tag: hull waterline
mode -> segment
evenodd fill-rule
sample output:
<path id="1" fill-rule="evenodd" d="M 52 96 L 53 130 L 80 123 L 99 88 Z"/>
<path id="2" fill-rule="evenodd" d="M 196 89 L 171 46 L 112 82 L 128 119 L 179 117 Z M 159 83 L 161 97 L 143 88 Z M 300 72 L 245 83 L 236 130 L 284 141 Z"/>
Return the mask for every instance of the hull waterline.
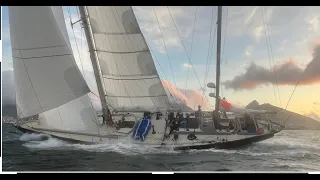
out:
<path id="1" fill-rule="evenodd" d="M 193 145 L 184 145 L 171 147 L 171 149 L 179 151 L 188 150 L 194 150 L 213 149 L 211 148 L 220 149 L 236 149 L 245 147 L 257 142 L 258 142 L 272 138 L 276 132 L 271 132 L 261 135 L 259 135 L 242 139 L 235 140 L 229 141 L 216 142 L 199 144 Z M 88 144 L 88 145 L 92 144 L 96 144 L 98 143 L 82 141 L 69 138 L 65 138 L 58 136 L 57 136 L 50 134 L 50 136 L 55 138 L 69 142 L 74 143 Z M 35 131 L 18 126 L 14 126 L 20 131 L 24 133 L 41 133 L 36 131 Z M 162 148 L 169 147 L 164 144 L 156 147 L 154 148 Z"/>

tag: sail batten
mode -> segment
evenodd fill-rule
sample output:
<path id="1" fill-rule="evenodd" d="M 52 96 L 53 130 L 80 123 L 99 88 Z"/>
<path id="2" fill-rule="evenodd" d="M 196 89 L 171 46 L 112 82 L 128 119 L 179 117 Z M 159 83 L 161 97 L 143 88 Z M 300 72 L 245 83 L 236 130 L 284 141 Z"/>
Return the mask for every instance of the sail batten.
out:
<path id="1" fill-rule="evenodd" d="M 151 79 L 156 79 L 160 77 L 158 76 L 149 77 L 151 76 L 134 75 L 132 76 L 127 75 L 104 75 L 103 77 L 107 79 L 118 80 L 136 80 Z"/>
<path id="2" fill-rule="evenodd" d="M 39 114 L 56 108 L 82 96 L 90 92 L 90 90 L 85 81 L 75 61 L 68 36 L 63 14 L 62 7 L 58 6 L 43 6 L 39 7 L 35 6 L 17 6 L 8 8 L 9 14 L 9 21 L 12 49 L 13 65 L 16 88 L 16 102 L 19 109 L 19 117 L 22 118 Z"/>
<path id="3" fill-rule="evenodd" d="M 116 110 L 123 109 L 154 109 L 168 107 L 169 103 L 167 95 L 161 82 L 149 49 L 141 31 L 131 6 L 88 6 L 87 9 L 91 27 L 97 55 L 102 76 L 102 84 L 104 84 L 104 91 L 107 103 Z"/>
<path id="4" fill-rule="evenodd" d="M 119 54 L 123 54 L 136 53 L 145 52 L 149 52 L 149 50 L 147 49 L 135 51 L 121 51 L 123 52 L 117 51 L 113 51 L 101 50 L 97 49 L 96 51 L 104 52 L 107 53 L 111 53 L 115 54 L 115 53 Z"/>

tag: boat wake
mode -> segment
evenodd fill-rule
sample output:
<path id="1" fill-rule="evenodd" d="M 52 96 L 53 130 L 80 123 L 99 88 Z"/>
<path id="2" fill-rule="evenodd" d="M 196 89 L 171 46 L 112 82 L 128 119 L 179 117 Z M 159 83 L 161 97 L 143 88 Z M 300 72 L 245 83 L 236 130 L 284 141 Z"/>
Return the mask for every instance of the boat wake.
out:
<path id="1" fill-rule="evenodd" d="M 48 135 L 43 134 L 29 133 L 25 133 L 18 139 L 24 142 L 22 145 L 32 150 L 71 150 L 82 150 L 92 152 L 114 152 L 127 155 L 153 154 L 169 154 L 180 153 L 172 149 L 174 148 L 167 148 L 159 149 L 151 147 L 145 146 L 140 146 L 132 143 L 130 139 L 120 140 L 114 143 L 103 143 L 91 145 L 76 143 L 72 143 L 55 138 Z"/>
<path id="2" fill-rule="evenodd" d="M 288 132 L 284 131 L 276 135 L 277 137 L 273 138 L 239 149 L 224 150 L 212 149 L 200 150 L 178 151 L 173 151 L 173 149 L 158 149 L 145 146 L 141 146 L 134 144 L 128 139 L 113 143 L 109 143 L 89 145 L 77 143 L 72 143 L 58 139 L 42 134 L 15 134 L 15 138 L 11 139 L 10 143 L 14 141 L 20 141 L 20 144 L 31 151 L 36 151 L 40 153 L 44 151 L 56 152 L 60 154 L 60 151 L 67 152 L 74 154 L 84 153 L 88 156 L 95 154 L 112 155 L 109 157 L 114 157 L 114 153 L 124 156 L 118 156 L 126 159 L 143 157 L 143 161 L 152 161 L 160 158 L 162 163 L 174 166 L 176 170 L 203 170 L 203 164 L 210 166 L 214 163 L 216 171 L 223 171 L 239 169 L 239 166 L 226 169 L 224 167 L 229 167 L 230 163 L 242 165 L 246 163 L 245 167 L 240 167 L 245 169 L 254 166 L 259 161 L 267 162 L 260 168 L 256 170 L 270 169 L 271 170 L 297 170 L 301 169 L 310 170 L 319 170 L 318 163 L 320 159 L 320 142 L 314 140 L 319 139 L 320 133 L 315 132 L 310 136 L 297 138 L 286 135 L 286 133 L 293 133 L 297 134 L 300 132 Z M 211 168 L 206 168 L 209 170 L 214 170 Z"/>
<path id="3" fill-rule="evenodd" d="M 50 135 L 42 134 L 35 134 L 37 133 L 28 134 L 30 133 L 26 133 L 22 135 L 19 139 L 21 141 L 41 141 L 50 139 L 51 137 Z"/>
<path id="4" fill-rule="evenodd" d="M 244 148 L 233 150 L 228 150 L 210 149 L 198 151 L 197 150 L 193 150 L 190 152 L 195 153 L 212 152 L 216 153 L 233 154 L 244 155 L 252 157 L 266 157 L 275 156 L 283 159 L 287 159 L 305 158 L 309 159 L 316 158 L 320 158 L 320 143 L 318 140 L 320 137 L 320 131 L 316 136 L 308 137 L 301 137 L 299 140 L 295 137 L 291 137 L 286 135 L 287 132 L 283 132 L 278 136 L 267 140 L 252 144 L 252 145 Z"/>
<path id="5" fill-rule="evenodd" d="M 288 137 L 281 136 L 261 142 L 253 144 L 251 146 L 240 149 L 232 150 L 224 150 L 212 149 L 200 150 L 178 151 L 174 151 L 173 148 L 163 148 L 159 149 L 147 146 L 140 146 L 131 142 L 131 139 L 120 140 L 116 142 L 112 143 L 105 143 L 90 145 L 83 144 L 77 143 L 72 143 L 57 139 L 45 134 L 31 134 L 25 133 L 18 139 L 24 142 L 23 146 L 33 150 L 59 150 L 64 149 L 75 150 L 79 150 L 91 152 L 112 152 L 127 155 L 156 154 L 163 154 L 188 153 L 194 154 L 207 152 L 229 154 L 233 154 L 244 155 L 253 157 L 258 156 L 273 156 L 298 158 L 296 157 L 307 158 L 320 157 L 320 143 L 309 143 L 314 139 L 319 139 L 320 137 L 316 137 L 310 138 L 306 141 L 299 140 Z"/>

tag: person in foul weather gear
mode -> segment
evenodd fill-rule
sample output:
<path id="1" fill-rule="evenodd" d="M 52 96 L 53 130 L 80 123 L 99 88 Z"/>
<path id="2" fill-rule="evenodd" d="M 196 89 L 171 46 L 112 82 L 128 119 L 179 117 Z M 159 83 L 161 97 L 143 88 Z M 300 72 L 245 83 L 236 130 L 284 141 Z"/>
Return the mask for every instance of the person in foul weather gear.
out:
<path id="1" fill-rule="evenodd" d="M 176 120 L 177 119 L 179 124 L 181 124 L 184 119 L 183 114 L 181 111 L 179 111 L 176 116 Z"/>
<path id="2" fill-rule="evenodd" d="M 225 118 L 229 118 L 228 117 L 225 110 L 224 112 L 223 110 L 223 115 Z M 225 97 L 222 99 L 227 102 Z"/>
<path id="3" fill-rule="evenodd" d="M 201 121 L 202 112 L 201 107 L 199 104 L 198 109 L 199 110 L 195 112 L 195 115 L 198 125 L 202 124 L 200 123 Z"/>
<path id="4" fill-rule="evenodd" d="M 177 119 L 175 119 L 171 122 L 170 126 L 170 130 L 168 136 L 170 136 L 175 129 L 176 131 L 179 127 L 179 124 Z"/>
<path id="5" fill-rule="evenodd" d="M 213 118 L 212 116 L 213 120 L 213 121 L 215 128 L 220 130 L 221 132 L 221 126 L 218 118 L 217 117 L 217 112 L 215 111 L 213 111 Z"/>
<path id="6" fill-rule="evenodd" d="M 186 114 L 185 123 L 185 127 L 186 131 L 189 131 L 189 129 L 187 128 L 189 120 L 190 120 L 190 114 L 188 113 Z"/>
<path id="7" fill-rule="evenodd" d="M 175 119 L 174 116 L 174 112 L 170 112 L 168 115 L 168 120 L 169 120 L 168 124 L 173 123 L 171 122 Z"/>
<path id="8" fill-rule="evenodd" d="M 113 122 L 112 117 L 112 115 L 110 109 L 108 108 L 107 112 L 108 110 L 108 120 L 112 122 Z"/>
<path id="9" fill-rule="evenodd" d="M 102 125 L 105 124 L 107 124 L 107 116 L 103 114 L 102 117 L 103 120 Z"/>

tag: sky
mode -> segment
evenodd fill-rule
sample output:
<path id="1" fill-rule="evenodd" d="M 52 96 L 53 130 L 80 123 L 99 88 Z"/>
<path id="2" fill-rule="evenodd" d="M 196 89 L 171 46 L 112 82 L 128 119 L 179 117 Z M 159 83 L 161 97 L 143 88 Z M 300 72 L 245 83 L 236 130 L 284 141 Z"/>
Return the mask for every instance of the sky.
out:
<path id="1" fill-rule="evenodd" d="M 221 96 L 226 98 L 232 103 L 238 106 L 244 106 L 256 99 L 260 104 L 267 103 L 285 108 L 297 82 L 300 81 L 286 110 L 288 110 L 320 120 L 320 95 L 315 92 L 320 92 L 320 64 L 320 7 L 295 6 L 289 7 L 282 6 L 276 7 L 236 6 L 232 7 L 223 7 L 222 11 L 221 62 Z M 162 6 L 133 7 L 138 22 L 152 53 L 156 67 L 165 87 L 172 93 L 178 95 L 180 99 L 187 100 L 189 106 L 196 106 L 201 103 L 208 108 L 214 108 L 214 99 L 207 95 L 213 90 L 205 87 L 208 82 L 215 82 L 216 74 L 216 35 L 217 7 L 205 6 L 166 7 Z M 83 32 L 77 22 L 72 30 L 70 23 L 70 16 L 73 22 L 80 20 L 75 7 L 71 7 L 69 12 L 69 7 L 64 7 L 64 13 L 69 36 L 75 57 L 80 69 L 84 69 L 83 73 L 91 89 L 95 92 L 96 86 L 93 77 L 92 68 Z M 8 92 L 8 97 L 3 93 L 4 101 L 12 102 L 14 92 L 10 91 L 13 87 L 11 50 L 7 7 L 3 7 L 3 58 L 2 62 L 3 78 L 4 92 Z M 203 93 L 206 97 L 202 98 Z"/>

